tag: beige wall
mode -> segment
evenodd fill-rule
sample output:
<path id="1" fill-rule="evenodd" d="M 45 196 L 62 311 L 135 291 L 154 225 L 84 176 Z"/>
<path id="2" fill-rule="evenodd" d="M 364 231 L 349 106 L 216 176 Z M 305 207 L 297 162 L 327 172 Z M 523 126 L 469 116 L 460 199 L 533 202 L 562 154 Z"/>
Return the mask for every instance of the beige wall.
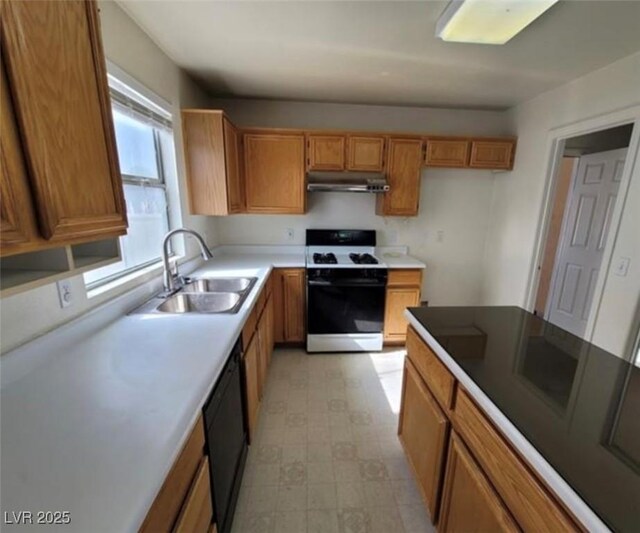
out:
<path id="1" fill-rule="evenodd" d="M 165 55 L 137 25 L 112 1 L 101 1 L 100 8 L 103 42 L 107 58 L 147 88 L 172 105 L 177 173 L 182 205 L 174 211 L 177 220 L 182 220 L 183 225 L 201 231 L 211 245 L 216 244 L 215 225 L 210 218 L 189 216 L 186 204 L 185 179 L 179 109 L 183 107 L 207 105 L 207 97 L 194 82 Z M 1 300 L 0 353 L 3 353 L 80 315 L 109 299 L 135 286 L 138 282 L 129 283 L 108 294 L 88 299 L 82 276 L 71 277 L 74 304 L 66 309 L 59 308 L 56 284 L 51 284 Z M 187 256 L 196 255 L 195 246 L 187 240 Z"/>
<path id="2" fill-rule="evenodd" d="M 220 243 L 282 243 L 303 244 L 305 228 L 361 228 L 378 230 L 378 239 L 381 244 L 409 245 L 411 253 L 425 262 L 427 266 L 422 296 L 433 305 L 476 305 L 480 303 L 482 280 L 481 264 L 488 221 L 494 175 L 491 171 L 440 169 L 429 169 L 423 171 L 419 217 L 381 217 L 375 215 L 375 195 L 340 193 L 313 193 L 308 196 L 309 210 L 305 216 L 241 215 L 216 219 Z M 225 109 L 239 126 L 252 126 L 300 128 L 352 129 L 425 133 L 498 135 L 509 133 L 505 114 L 498 112 L 317 103 L 219 99 L 212 102 L 212 106 Z M 294 228 L 295 234 L 292 242 L 286 239 L 286 228 Z M 437 240 L 438 230 L 444 232 L 442 243 Z"/>
<path id="3" fill-rule="evenodd" d="M 512 304 L 525 306 L 537 235 L 537 229 L 543 206 L 543 198 L 549 160 L 548 143 L 552 130 L 640 103 L 640 52 L 511 109 L 508 115 L 514 131 L 518 136 L 518 147 L 513 171 L 495 179 L 490 214 L 490 221 L 483 265 L 483 301 L 490 305 Z M 616 241 L 613 257 L 632 257 L 630 270 L 626 277 L 615 276 L 609 269 L 606 274 L 605 294 L 595 328 L 594 342 L 620 356 L 624 355 L 624 348 L 635 327 L 634 320 L 640 294 L 640 245 L 638 238 L 640 203 L 640 169 L 636 166 L 620 232 Z"/>

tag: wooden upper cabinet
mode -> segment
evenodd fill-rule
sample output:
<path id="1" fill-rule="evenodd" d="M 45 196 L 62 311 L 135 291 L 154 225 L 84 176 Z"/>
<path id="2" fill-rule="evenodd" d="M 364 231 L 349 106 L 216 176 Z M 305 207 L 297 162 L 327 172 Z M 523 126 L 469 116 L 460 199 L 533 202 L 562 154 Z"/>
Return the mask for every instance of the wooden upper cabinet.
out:
<path id="1" fill-rule="evenodd" d="M 422 139 L 397 139 L 391 138 L 388 142 L 387 171 L 387 180 L 391 189 L 385 193 L 377 194 L 376 212 L 378 215 L 391 216 L 417 216 L 419 208 L 420 184 L 422 165 Z"/>
<path id="2" fill-rule="evenodd" d="M 267 213 L 300 214 L 305 213 L 306 203 L 305 178 L 305 141 L 303 135 L 290 135 L 266 133 L 246 133 L 244 137 L 245 185 L 246 191 L 246 212 L 251 213 Z"/>
<path id="3" fill-rule="evenodd" d="M 28 183 L 28 176 L 25 165 L 8 88 L 3 62 L 0 66 L 0 252 L 3 256 L 24 251 L 28 251 L 38 246 L 43 239 L 38 234 L 37 223 Z"/>
<path id="4" fill-rule="evenodd" d="M 438 533 L 466 533 L 472 531 L 515 532 L 520 530 L 504 504 L 463 443 L 456 433 L 452 432 L 450 442 L 438 529 Z"/>
<path id="5" fill-rule="evenodd" d="M 471 146 L 471 153 L 469 166 L 473 168 L 478 168 L 502 170 L 509 170 L 513 168 L 516 141 L 513 139 L 481 139 L 477 140 L 473 140 Z"/>
<path id="6" fill-rule="evenodd" d="M 225 215 L 242 212 L 244 208 L 244 190 L 241 179 L 240 136 L 236 128 L 220 111 L 200 110 L 182 110 L 182 119 L 185 156 L 191 213 L 201 215 Z"/>
<path id="7" fill-rule="evenodd" d="M 340 171 L 345 169 L 345 144 L 346 140 L 344 136 L 318 135 L 308 135 L 307 146 L 308 170 L 327 170 Z"/>
<path id="8" fill-rule="evenodd" d="M 444 466 L 445 452 L 447 433 L 449 429 L 449 422 L 409 359 L 405 357 L 405 362 L 398 433 L 408 459 L 413 470 L 419 487 L 433 521 L 437 520 L 437 512 L 440 499 L 440 481 Z"/>
<path id="9" fill-rule="evenodd" d="M 470 143 L 469 139 L 429 137 L 426 142 L 425 165 L 433 167 L 439 167 L 462 168 L 468 166 L 469 161 Z"/>
<path id="10" fill-rule="evenodd" d="M 349 136 L 347 142 L 347 170 L 354 171 L 362 171 L 381 172 L 384 168 L 384 155 L 385 139 L 381 137 L 355 136 Z"/>
<path id="11" fill-rule="evenodd" d="M 127 226 L 126 213 L 122 184 L 119 170 L 96 3 L 92 1 L 66 1 L 62 2 L 3 0 L 2 5 L 2 46 L 14 111 L 17 121 L 41 234 L 45 238 L 59 243 L 95 239 L 124 234 Z"/>

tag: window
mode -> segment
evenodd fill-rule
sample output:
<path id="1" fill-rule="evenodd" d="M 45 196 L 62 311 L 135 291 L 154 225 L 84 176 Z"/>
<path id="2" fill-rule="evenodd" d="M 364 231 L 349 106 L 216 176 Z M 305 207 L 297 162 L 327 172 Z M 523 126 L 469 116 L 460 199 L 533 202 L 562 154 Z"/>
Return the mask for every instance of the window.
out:
<path id="1" fill-rule="evenodd" d="M 121 261 L 89 272 L 84 275 L 85 282 L 89 288 L 111 281 L 116 278 L 153 264 L 161 259 L 161 240 L 170 228 L 167 195 L 165 165 L 174 163 L 173 155 L 166 152 L 174 150 L 171 120 L 171 115 L 109 75 L 112 110 L 118 155 L 126 204 L 129 227 L 126 235 L 120 238 L 122 257 Z"/>

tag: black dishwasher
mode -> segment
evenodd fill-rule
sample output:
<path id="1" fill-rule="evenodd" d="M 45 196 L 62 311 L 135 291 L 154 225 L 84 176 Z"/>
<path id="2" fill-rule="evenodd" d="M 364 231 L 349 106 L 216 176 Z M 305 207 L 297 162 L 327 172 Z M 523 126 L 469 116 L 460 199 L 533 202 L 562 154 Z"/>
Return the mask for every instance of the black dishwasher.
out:
<path id="1" fill-rule="evenodd" d="M 206 440 L 209 453 L 212 496 L 215 518 L 219 533 L 230 532 L 247 453 L 247 434 L 243 414 L 242 380 L 240 370 L 241 346 L 240 339 L 236 344 L 204 408 L 204 415 L 206 427 Z"/>

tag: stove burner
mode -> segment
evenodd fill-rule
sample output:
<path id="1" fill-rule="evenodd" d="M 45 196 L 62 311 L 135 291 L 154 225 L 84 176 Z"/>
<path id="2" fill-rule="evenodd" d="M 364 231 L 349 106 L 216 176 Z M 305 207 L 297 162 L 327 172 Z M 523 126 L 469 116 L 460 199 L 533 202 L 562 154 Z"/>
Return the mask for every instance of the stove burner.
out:
<path id="1" fill-rule="evenodd" d="M 334 253 L 313 253 L 313 259 L 314 263 L 319 264 L 337 264 L 337 259 Z"/>
<path id="2" fill-rule="evenodd" d="M 368 253 L 356 254 L 358 253 L 350 253 L 349 256 L 352 261 L 356 264 L 378 264 L 378 260 L 375 257 Z"/>

